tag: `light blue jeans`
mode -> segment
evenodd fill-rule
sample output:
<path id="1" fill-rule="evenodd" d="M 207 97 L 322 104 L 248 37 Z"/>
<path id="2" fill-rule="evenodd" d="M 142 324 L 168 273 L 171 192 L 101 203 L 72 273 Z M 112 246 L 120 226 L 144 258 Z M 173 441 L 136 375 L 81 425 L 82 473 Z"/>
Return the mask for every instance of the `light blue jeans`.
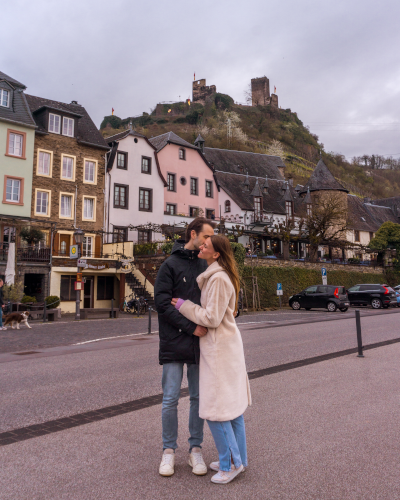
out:
<path id="1" fill-rule="evenodd" d="M 247 450 L 244 417 L 242 415 L 231 421 L 213 421 L 207 420 L 209 427 L 214 439 L 219 456 L 220 470 L 225 471 L 231 471 L 231 457 L 236 469 L 241 465 L 246 466 L 248 465 L 247 456 Z"/>
<path id="2" fill-rule="evenodd" d="M 183 374 L 184 363 L 167 363 L 163 365 L 162 386 L 163 391 L 162 414 L 162 429 L 163 449 L 177 449 L 178 427 L 178 413 L 177 409 L 178 405 Z M 190 401 L 189 424 L 189 429 L 190 435 L 189 440 L 189 452 L 194 447 L 201 447 L 203 440 L 203 434 L 204 420 L 199 417 L 199 365 L 193 364 L 187 364 L 187 373 Z"/>

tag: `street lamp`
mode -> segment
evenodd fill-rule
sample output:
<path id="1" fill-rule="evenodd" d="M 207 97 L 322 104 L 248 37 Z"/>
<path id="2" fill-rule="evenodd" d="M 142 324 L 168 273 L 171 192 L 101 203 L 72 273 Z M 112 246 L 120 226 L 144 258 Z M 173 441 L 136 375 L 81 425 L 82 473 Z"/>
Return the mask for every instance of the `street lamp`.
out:
<path id="1" fill-rule="evenodd" d="M 84 232 L 80 229 L 78 227 L 74 233 L 75 242 L 78 247 L 78 253 L 77 251 L 78 256 L 77 261 L 78 263 L 81 256 L 81 246 L 83 242 L 84 238 Z M 76 290 L 76 309 L 75 320 L 80 320 L 80 300 L 81 292 L 80 290 Z M 80 269 L 78 264 L 77 269 L 77 273 L 79 273 Z"/>

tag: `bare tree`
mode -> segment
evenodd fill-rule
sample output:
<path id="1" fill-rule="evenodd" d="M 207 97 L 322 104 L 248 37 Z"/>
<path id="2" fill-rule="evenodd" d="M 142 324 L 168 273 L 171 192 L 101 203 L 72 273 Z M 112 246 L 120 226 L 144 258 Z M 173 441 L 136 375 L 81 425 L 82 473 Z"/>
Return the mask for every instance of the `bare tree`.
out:
<path id="1" fill-rule="evenodd" d="M 286 154 L 283 147 L 282 143 L 275 139 L 266 147 L 266 154 L 279 157 L 283 160 L 286 158 Z"/>
<path id="2" fill-rule="evenodd" d="M 245 102 L 250 106 L 252 105 L 252 90 L 250 82 L 244 91 Z"/>
<path id="3" fill-rule="evenodd" d="M 298 231 L 295 233 L 293 232 L 297 229 L 301 229 L 304 224 L 304 220 L 302 219 L 296 223 L 292 218 L 288 218 L 285 222 L 277 223 L 269 227 L 265 226 L 264 231 L 266 235 L 272 238 L 282 241 L 283 252 L 283 256 L 284 260 L 289 260 L 290 256 L 290 242 L 298 239 L 300 235 Z"/>

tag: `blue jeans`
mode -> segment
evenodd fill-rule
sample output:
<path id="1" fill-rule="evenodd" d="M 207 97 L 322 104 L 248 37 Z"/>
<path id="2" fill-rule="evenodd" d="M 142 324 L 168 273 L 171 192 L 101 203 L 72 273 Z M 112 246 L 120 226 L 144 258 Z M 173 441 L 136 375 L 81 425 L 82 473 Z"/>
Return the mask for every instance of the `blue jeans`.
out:
<path id="1" fill-rule="evenodd" d="M 221 422 L 217 421 L 207 421 L 215 442 L 219 456 L 220 470 L 225 471 L 231 471 L 231 457 L 236 469 L 241 465 L 246 466 L 248 465 L 247 458 L 247 450 L 245 428 L 244 417 L 242 415 L 233 420 Z"/>
<path id="2" fill-rule="evenodd" d="M 163 365 L 162 386 L 163 392 L 162 415 L 162 429 L 163 449 L 177 449 L 178 427 L 178 413 L 177 409 L 180 395 L 180 391 L 183 375 L 183 371 L 184 363 L 167 363 Z M 204 420 L 199 417 L 199 365 L 193 364 L 187 364 L 187 375 L 190 399 L 189 428 L 190 435 L 189 440 L 189 452 L 194 447 L 201 447 L 203 439 L 203 434 Z"/>

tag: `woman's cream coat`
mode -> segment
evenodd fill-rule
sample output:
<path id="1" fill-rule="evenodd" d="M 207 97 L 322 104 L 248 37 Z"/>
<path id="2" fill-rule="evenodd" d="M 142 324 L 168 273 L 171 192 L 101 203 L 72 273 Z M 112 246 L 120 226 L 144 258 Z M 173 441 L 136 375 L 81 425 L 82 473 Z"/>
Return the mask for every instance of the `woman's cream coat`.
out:
<path id="1" fill-rule="evenodd" d="M 227 273 L 216 261 L 203 273 L 198 276 L 197 280 L 201 293 L 201 307 L 188 300 L 184 302 L 180 308 L 180 313 L 195 323 L 208 328 L 208 333 L 200 339 L 200 403 L 199 414 L 201 418 L 213 421 L 230 421 L 241 415 L 251 403 L 250 390 L 245 362 L 242 338 L 234 318 L 235 307 L 236 303 L 234 287 Z"/>

